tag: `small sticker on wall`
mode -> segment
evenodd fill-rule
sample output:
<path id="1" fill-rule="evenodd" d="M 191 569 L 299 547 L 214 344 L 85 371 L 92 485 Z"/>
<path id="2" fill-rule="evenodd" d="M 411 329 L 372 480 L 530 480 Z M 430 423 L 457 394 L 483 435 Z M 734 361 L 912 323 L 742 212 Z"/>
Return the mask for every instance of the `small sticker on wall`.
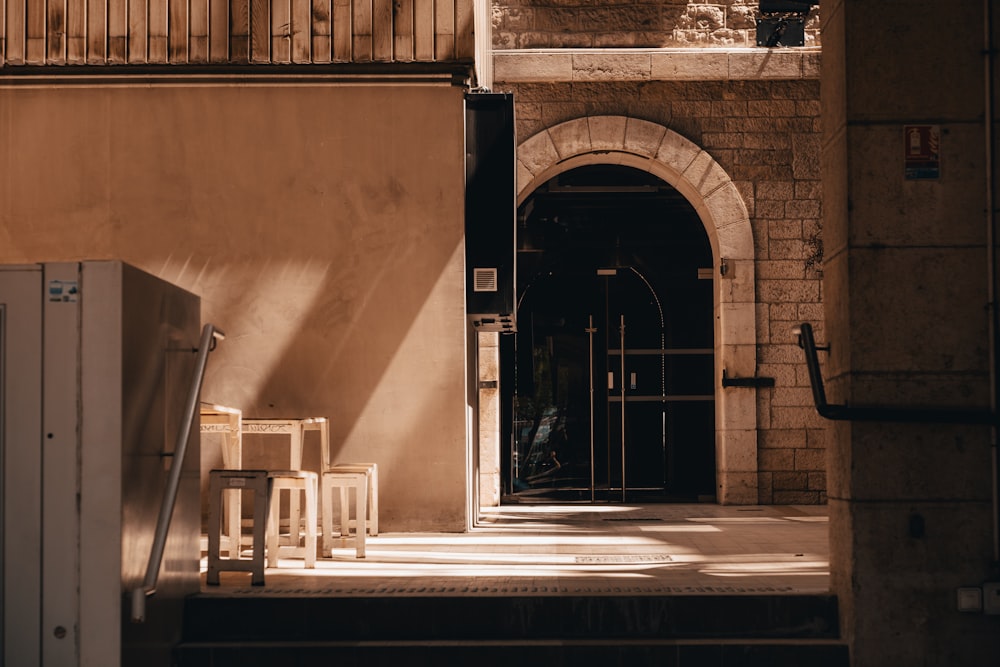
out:
<path id="1" fill-rule="evenodd" d="M 906 125 L 903 132 L 904 146 L 904 171 L 906 180 L 915 180 L 936 179 L 940 178 L 940 131 L 938 125 Z"/>
<path id="2" fill-rule="evenodd" d="M 77 302 L 79 293 L 78 285 L 78 281 L 56 280 L 50 280 L 48 288 L 48 300 L 51 302 Z"/>

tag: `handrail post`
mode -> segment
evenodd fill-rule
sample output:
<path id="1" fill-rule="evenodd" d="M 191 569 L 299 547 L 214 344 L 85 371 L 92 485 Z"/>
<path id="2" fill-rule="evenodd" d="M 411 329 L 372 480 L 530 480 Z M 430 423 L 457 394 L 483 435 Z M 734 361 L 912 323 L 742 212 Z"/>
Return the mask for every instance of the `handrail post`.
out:
<path id="1" fill-rule="evenodd" d="M 197 408 L 209 352 L 214 348 L 215 340 L 224 338 L 226 334 L 207 323 L 203 328 L 199 344 L 195 370 L 182 417 L 166 487 L 157 522 L 153 543 L 142 587 L 132 590 L 131 620 L 135 623 L 145 622 L 145 597 L 154 594 L 172 515 L 175 506 L 179 483 L 187 446 Z"/>
<path id="2" fill-rule="evenodd" d="M 805 351 L 805 360 L 816 407 L 821 413 L 827 404 L 826 396 L 815 343 L 811 324 L 803 323 L 793 329 L 793 333 L 797 335 L 799 344 Z"/>

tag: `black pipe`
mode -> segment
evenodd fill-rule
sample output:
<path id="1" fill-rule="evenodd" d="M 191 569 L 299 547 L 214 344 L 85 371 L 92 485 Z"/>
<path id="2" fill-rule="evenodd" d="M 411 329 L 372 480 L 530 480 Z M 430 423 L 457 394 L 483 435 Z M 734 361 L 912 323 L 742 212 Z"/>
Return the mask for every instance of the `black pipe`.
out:
<path id="1" fill-rule="evenodd" d="M 997 302 L 998 270 L 996 247 L 997 237 L 996 185 L 996 149 L 994 133 L 995 111 L 995 101 L 994 78 L 996 50 L 994 44 L 994 25 L 992 0 L 984 0 L 984 132 L 986 188 L 985 192 L 987 269 L 988 273 L 987 283 L 989 320 L 990 408 L 994 413 L 998 410 L 998 395 L 1000 391 L 1000 360 L 998 356 L 998 336 L 1000 332 L 1000 315 Z M 994 423 L 991 433 L 993 536 L 994 565 L 1000 568 L 1000 456 L 998 452 L 998 425 Z"/>
<path id="2" fill-rule="evenodd" d="M 802 323 L 792 331 L 798 336 L 798 345 L 805 350 L 805 358 L 814 400 L 818 413 L 826 419 L 848 421 L 872 421 L 914 423 L 987 424 L 997 425 L 997 416 L 987 409 L 970 409 L 939 407 L 909 407 L 848 405 L 844 404 L 829 404 L 827 401 L 811 324 Z"/>

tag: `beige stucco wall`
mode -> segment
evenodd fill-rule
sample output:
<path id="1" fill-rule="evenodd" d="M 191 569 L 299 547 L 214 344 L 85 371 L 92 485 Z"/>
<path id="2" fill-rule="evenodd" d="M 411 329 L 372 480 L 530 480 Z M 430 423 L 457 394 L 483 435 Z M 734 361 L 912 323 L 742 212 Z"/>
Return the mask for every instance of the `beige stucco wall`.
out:
<path id="1" fill-rule="evenodd" d="M 210 360 L 202 398 L 243 409 L 245 417 L 325 416 L 331 420 L 332 447 L 336 460 L 377 461 L 381 475 L 381 521 L 384 530 L 463 530 L 466 525 L 466 426 L 463 225 L 463 92 L 446 84 L 341 86 L 298 81 L 297 85 L 175 85 L 6 87 L 0 95 L 0 263 L 117 257 L 202 296 L 202 318 L 228 334 Z"/>

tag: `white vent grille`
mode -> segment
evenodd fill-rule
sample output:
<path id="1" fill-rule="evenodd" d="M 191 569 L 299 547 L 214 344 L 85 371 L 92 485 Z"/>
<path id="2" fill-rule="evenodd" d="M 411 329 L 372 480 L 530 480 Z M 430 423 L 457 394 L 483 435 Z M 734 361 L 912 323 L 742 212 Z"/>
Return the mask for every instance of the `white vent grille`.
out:
<path id="1" fill-rule="evenodd" d="M 473 268 L 473 286 L 474 292 L 496 292 L 498 288 L 497 268 Z"/>

